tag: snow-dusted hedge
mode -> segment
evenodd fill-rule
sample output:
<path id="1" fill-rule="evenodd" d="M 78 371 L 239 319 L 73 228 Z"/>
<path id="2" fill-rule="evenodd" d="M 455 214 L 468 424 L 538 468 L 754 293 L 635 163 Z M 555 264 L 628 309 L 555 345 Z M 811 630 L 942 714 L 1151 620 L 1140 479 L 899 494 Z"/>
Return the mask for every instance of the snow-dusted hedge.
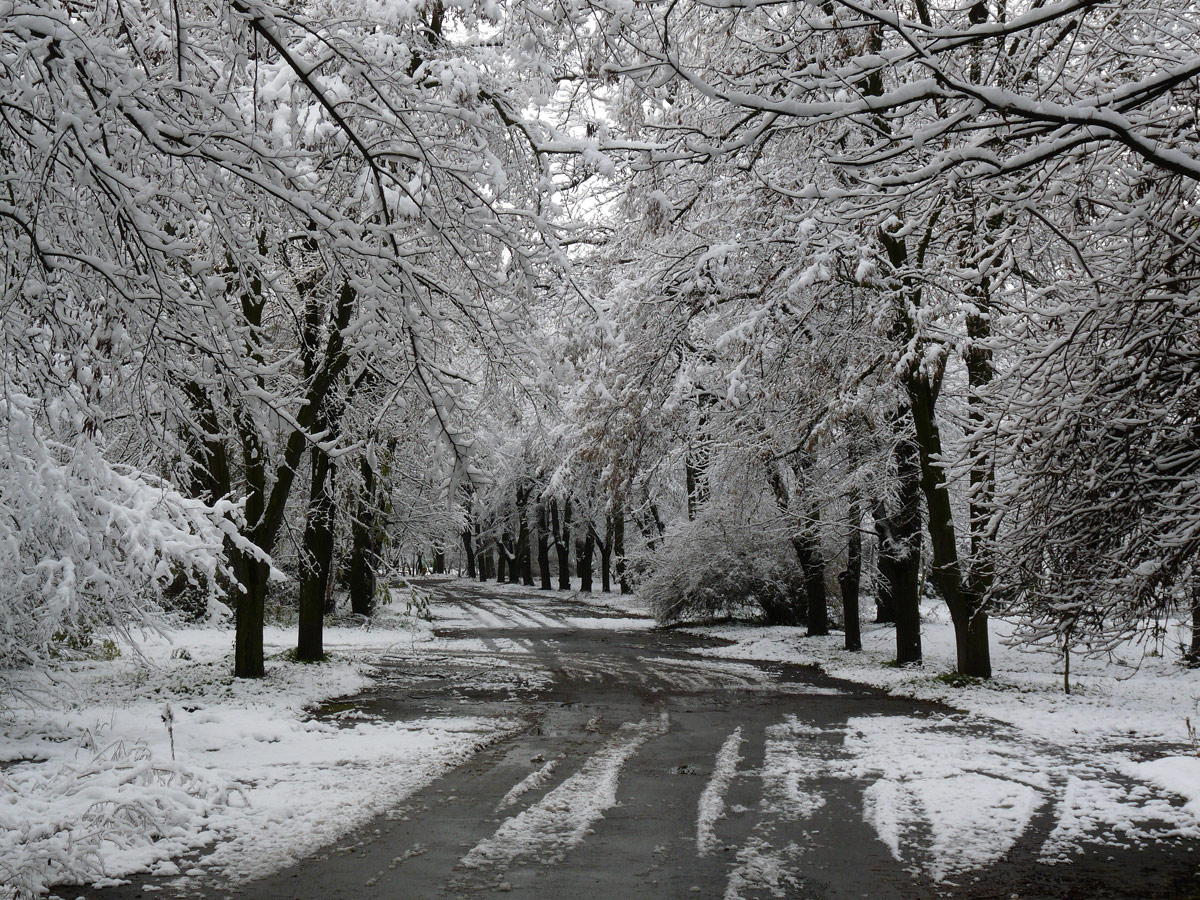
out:
<path id="1" fill-rule="evenodd" d="M 804 596 L 794 550 L 784 533 L 758 522 L 745 522 L 723 510 L 709 508 L 696 521 L 686 522 L 668 531 L 655 550 L 639 557 L 636 564 L 643 574 L 638 593 L 648 600 L 656 617 L 663 622 L 741 614 L 762 614 L 769 622 L 789 621 L 794 598 Z"/>
<path id="2" fill-rule="evenodd" d="M 11 393 L 0 400 L 0 600 L 0 669 L 32 664 L 88 635 L 95 627 L 153 625 L 160 619 L 162 589 L 181 576 L 196 578 L 208 586 L 210 611 L 215 615 L 225 609 L 214 592 L 224 533 L 234 527 L 222 510 L 183 496 L 168 484 L 138 471 L 110 464 L 87 429 L 72 429 L 68 421 L 62 430 L 76 435 L 71 444 L 50 440 L 43 425 L 47 414 L 28 399 Z"/>

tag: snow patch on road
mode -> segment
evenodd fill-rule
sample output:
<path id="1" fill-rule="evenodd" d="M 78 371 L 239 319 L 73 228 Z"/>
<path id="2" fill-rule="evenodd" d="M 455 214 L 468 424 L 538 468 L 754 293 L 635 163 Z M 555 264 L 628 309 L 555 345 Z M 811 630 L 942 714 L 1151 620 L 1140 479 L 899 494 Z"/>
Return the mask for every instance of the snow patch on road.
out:
<path id="1" fill-rule="evenodd" d="M 616 805 L 619 776 L 625 764 L 651 738 L 665 734 L 669 726 L 669 716 L 664 711 L 659 718 L 624 724 L 607 745 L 587 760 L 581 769 L 547 794 L 540 802 L 504 822 L 493 836 L 477 844 L 461 861 L 462 865 L 473 868 L 503 867 L 521 857 L 535 857 L 547 865 L 560 861 L 567 852 L 585 839 L 593 823 L 602 817 L 605 811 Z"/>
<path id="2" fill-rule="evenodd" d="M 524 794 L 541 786 L 549 779 L 556 767 L 558 760 L 550 760 L 538 769 L 531 773 L 507 792 L 497 805 L 497 810 L 501 810 L 513 805 Z"/>
<path id="3" fill-rule="evenodd" d="M 956 733 L 954 720 L 926 720 L 907 717 L 866 717 L 848 722 L 846 748 L 853 757 L 847 773 L 876 780 L 863 791 L 863 817 L 898 861 L 918 863 L 935 882 L 988 865 L 1006 855 L 1029 826 L 1037 810 L 1045 803 L 1050 785 L 1047 769 L 1053 765 L 1026 743 L 1005 742 L 986 733 Z"/>
<path id="4" fill-rule="evenodd" d="M 699 855 L 706 855 L 716 850 L 719 845 L 715 832 L 715 823 L 725 815 L 725 796 L 736 773 L 737 765 L 741 760 L 742 728 L 738 727 L 724 742 L 718 752 L 711 777 L 699 799 L 696 843 Z"/>
<path id="5" fill-rule="evenodd" d="M 808 818 L 826 803 L 821 795 L 806 789 L 804 785 L 821 777 L 828 769 L 822 757 L 822 746 L 814 739 L 823 732 L 817 728 L 800 722 L 793 716 L 787 716 L 783 722 L 768 728 L 763 768 L 764 794 L 763 804 L 766 809 L 793 821 Z"/>
<path id="6" fill-rule="evenodd" d="M 761 837 L 753 837 L 738 852 L 736 865 L 728 877 L 724 900 L 744 900 L 744 891 L 769 892 L 772 897 L 781 898 L 795 895 L 795 890 L 799 885 L 799 880 L 794 872 L 795 860 L 800 854 L 800 850 L 793 842 L 777 849 Z"/>

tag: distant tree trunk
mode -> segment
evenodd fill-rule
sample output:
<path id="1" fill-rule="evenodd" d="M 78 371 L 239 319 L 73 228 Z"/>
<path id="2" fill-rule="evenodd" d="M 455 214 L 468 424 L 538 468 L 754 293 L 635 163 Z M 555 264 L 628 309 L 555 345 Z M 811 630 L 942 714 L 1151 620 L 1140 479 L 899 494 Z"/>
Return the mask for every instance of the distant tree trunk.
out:
<path id="1" fill-rule="evenodd" d="M 349 571 L 349 593 L 351 608 L 354 613 L 368 616 L 373 615 L 376 591 L 376 568 L 379 550 L 379 542 L 377 516 L 376 481 L 374 469 L 365 455 L 360 462 L 360 472 L 363 483 L 352 528 L 352 547 Z"/>
<path id="2" fill-rule="evenodd" d="M 492 577 L 492 550 L 490 545 L 480 546 L 480 548 L 477 553 L 477 558 L 478 578 L 480 582 L 485 582 Z M 477 547 L 480 536 L 478 531 L 476 537 Z"/>
<path id="3" fill-rule="evenodd" d="M 918 663 L 922 658 L 919 604 L 919 588 L 921 557 L 921 491 L 917 448 L 911 436 L 901 435 L 896 444 L 894 455 L 897 484 L 897 510 L 889 514 L 881 500 L 877 501 L 874 513 L 876 530 L 879 537 L 879 570 L 884 577 L 896 624 L 897 662 L 901 664 Z"/>
<path id="4" fill-rule="evenodd" d="M 1192 584 L 1191 611 L 1191 638 L 1189 651 L 1186 657 L 1186 662 L 1189 667 L 1200 667 L 1200 578 L 1194 578 Z"/>
<path id="5" fill-rule="evenodd" d="M 496 583 L 502 583 L 506 581 L 506 567 L 508 560 L 508 554 L 503 542 L 503 536 L 498 543 L 496 549 Z"/>
<path id="6" fill-rule="evenodd" d="M 807 600 L 807 635 L 812 636 L 823 636 L 829 634 L 828 603 L 825 581 L 825 561 L 820 547 L 818 526 L 820 515 L 819 507 L 814 506 L 811 510 L 808 523 L 793 541 L 804 577 L 805 589 Z"/>
<path id="7" fill-rule="evenodd" d="M 553 586 L 551 575 L 549 547 L 551 538 L 549 531 L 547 504 L 544 500 L 538 503 L 537 512 L 538 548 L 538 564 L 541 590 L 551 590 Z"/>
<path id="8" fill-rule="evenodd" d="M 613 524 L 611 517 L 606 517 L 606 531 L 604 541 L 600 540 L 599 536 L 593 531 L 593 538 L 600 551 L 601 563 L 600 569 L 601 573 L 602 592 L 606 593 L 611 592 L 611 579 L 610 574 L 611 568 Z"/>
<path id="9" fill-rule="evenodd" d="M 461 539 L 463 544 L 467 571 L 466 576 L 471 579 L 476 579 L 476 566 L 473 536 L 471 528 L 467 527 L 461 532 Z"/>
<path id="10" fill-rule="evenodd" d="M 594 530 L 588 527 L 584 529 L 584 536 L 576 540 L 576 566 L 581 582 L 581 592 L 592 592 L 592 566 L 594 550 Z"/>
<path id="11" fill-rule="evenodd" d="M 524 585 L 528 587 L 535 586 L 532 574 L 532 553 L 530 531 L 528 526 L 527 505 L 530 490 L 526 489 L 518 492 L 517 512 L 518 516 L 518 534 L 516 554 L 520 578 Z"/>
<path id="12" fill-rule="evenodd" d="M 862 650 L 860 622 L 859 597 L 861 576 L 862 538 L 860 528 L 862 516 L 861 500 L 857 492 L 852 492 L 849 499 L 847 525 L 848 529 L 847 558 L 846 568 L 839 576 L 839 585 L 843 601 L 845 640 L 845 649 L 849 651 Z"/>
<path id="13" fill-rule="evenodd" d="M 624 534 L 625 530 L 625 516 L 623 508 L 619 507 L 614 511 L 613 522 L 613 551 L 615 558 L 615 565 L 620 591 L 623 595 L 629 593 L 630 588 L 627 576 L 627 570 L 625 556 Z"/>
<path id="14" fill-rule="evenodd" d="M 760 600 L 768 625 L 783 625 L 794 626 L 804 624 L 808 616 L 808 598 L 806 590 L 803 596 L 782 597 L 777 600 Z M 777 465 L 768 465 L 768 478 L 777 506 L 790 523 L 793 518 L 790 512 L 790 498 L 788 489 L 782 474 Z M 793 537 L 792 542 L 803 574 L 802 553 L 802 545 Z"/>
<path id="15" fill-rule="evenodd" d="M 874 580 L 874 600 L 876 608 L 876 616 L 874 620 L 876 624 L 895 624 L 895 611 L 892 596 L 892 585 L 896 577 L 894 570 L 895 562 L 890 536 L 891 532 L 885 504 L 877 500 L 872 510 L 877 540 L 876 566 L 877 574 Z"/>
<path id="16" fill-rule="evenodd" d="M 296 656 L 301 661 L 316 661 L 323 658 L 323 625 L 332 567 L 334 544 L 334 520 L 336 509 L 333 494 L 331 464 L 328 455 L 316 447 L 312 447 L 310 462 L 310 495 L 300 559 L 300 578 L 299 615 Z M 329 421 L 322 416 L 318 427 L 328 428 Z"/>
<path id="17" fill-rule="evenodd" d="M 561 525 L 559 521 L 559 509 L 557 500 L 552 501 L 551 510 L 552 522 L 555 535 L 555 545 L 558 562 L 558 586 L 560 590 L 570 590 L 570 535 L 571 503 L 569 499 L 564 502 L 563 515 Z"/>
<path id="18" fill-rule="evenodd" d="M 435 548 L 433 571 L 434 574 L 445 574 L 446 567 L 445 556 L 445 549 L 439 546 Z"/>

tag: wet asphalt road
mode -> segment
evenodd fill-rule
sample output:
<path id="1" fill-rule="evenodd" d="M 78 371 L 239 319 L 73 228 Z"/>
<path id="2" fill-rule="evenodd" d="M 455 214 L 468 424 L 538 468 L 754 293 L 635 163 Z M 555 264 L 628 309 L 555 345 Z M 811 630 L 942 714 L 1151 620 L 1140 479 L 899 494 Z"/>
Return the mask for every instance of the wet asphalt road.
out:
<path id="1" fill-rule="evenodd" d="M 156 893 L 137 886 L 61 893 L 112 900 L 158 897 L 253 898 L 257 900 L 430 900 L 503 896 L 556 900 L 640 900 L 644 898 L 873 898 L 967 897 L 1012 899 L 1200 898 L 1194 842 L 1165 832 L 1143 846 L 1117 847 L 1103 829 L 1047 865 L 1046 848 L 1056 826 L 1056 802 L 1041 801 L 1002 857 L 980 867 L 963 867 L 952 852 L 956 835 L 932 822 L 909 824 L 896 853 L 864 817 L 880 775 L 854 763 L 847 735 L 866 717 L 901 717 L 945 741 L 948 753 L 977 741 L 991 748 L 988 784 L 1010 778 L 1028 795 L 1021 760 L 1065 751 L 1038 745 L 1009 728 L 827 677 L 813 669 L 704 659 L 691 652 L 712 643 L 673 631 L 597 626 L 605 614 L 558 593 L 502 592 L 466 582 L 431 583 L 448 650 L 382 659 L 377 688 L 317 713 L 353 722 L 356 717 L 413 718 L 434 715 L 500 715 L 520 718 L 523 730 L 492 745 L 391 812 L 314 857 L 259 881 L 238 885 L 160 882 Z M 965 815 L 950 818 L 969 843 L 998 811 L 984 805 L 971 815 L 975 775 L 959 779 Z M 1075 763 L 1064 759 L 1058 779 Z"/>

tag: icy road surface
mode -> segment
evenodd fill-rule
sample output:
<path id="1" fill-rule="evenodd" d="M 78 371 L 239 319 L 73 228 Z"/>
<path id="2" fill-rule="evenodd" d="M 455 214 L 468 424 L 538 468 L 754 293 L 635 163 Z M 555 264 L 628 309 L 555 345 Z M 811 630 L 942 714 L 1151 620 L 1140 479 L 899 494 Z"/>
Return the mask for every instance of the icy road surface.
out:
<path id="1" fill-rule="evenodd" d="M 239 884 L 137 880 L 124 888 L 72 892 L 95 898 L 244 897 L 254 900 L 427 900 L 505 895 L 550 900 L 635 900 L 639 898 L 1005 898 L 1167 898 L 1195 896 L 1197 822 L 1180 798 L 1132 779 L 1127 760 L 1040 742 L 1009 726 L 831 679 L 811 669 L 699 658 L 688 651 L 712 644 L 684 634 L 651 630 L 649 621 L 606 613 L 558 594 L 433 582 L 440 649 L 402 648 L 379 662 L 384 674 L 372 692 L 323 712 L 343 724 L 440 716 L 516 716 L 526 728 L 490 746 L 380 819 L 304 862 L 260 880 Z"/>

